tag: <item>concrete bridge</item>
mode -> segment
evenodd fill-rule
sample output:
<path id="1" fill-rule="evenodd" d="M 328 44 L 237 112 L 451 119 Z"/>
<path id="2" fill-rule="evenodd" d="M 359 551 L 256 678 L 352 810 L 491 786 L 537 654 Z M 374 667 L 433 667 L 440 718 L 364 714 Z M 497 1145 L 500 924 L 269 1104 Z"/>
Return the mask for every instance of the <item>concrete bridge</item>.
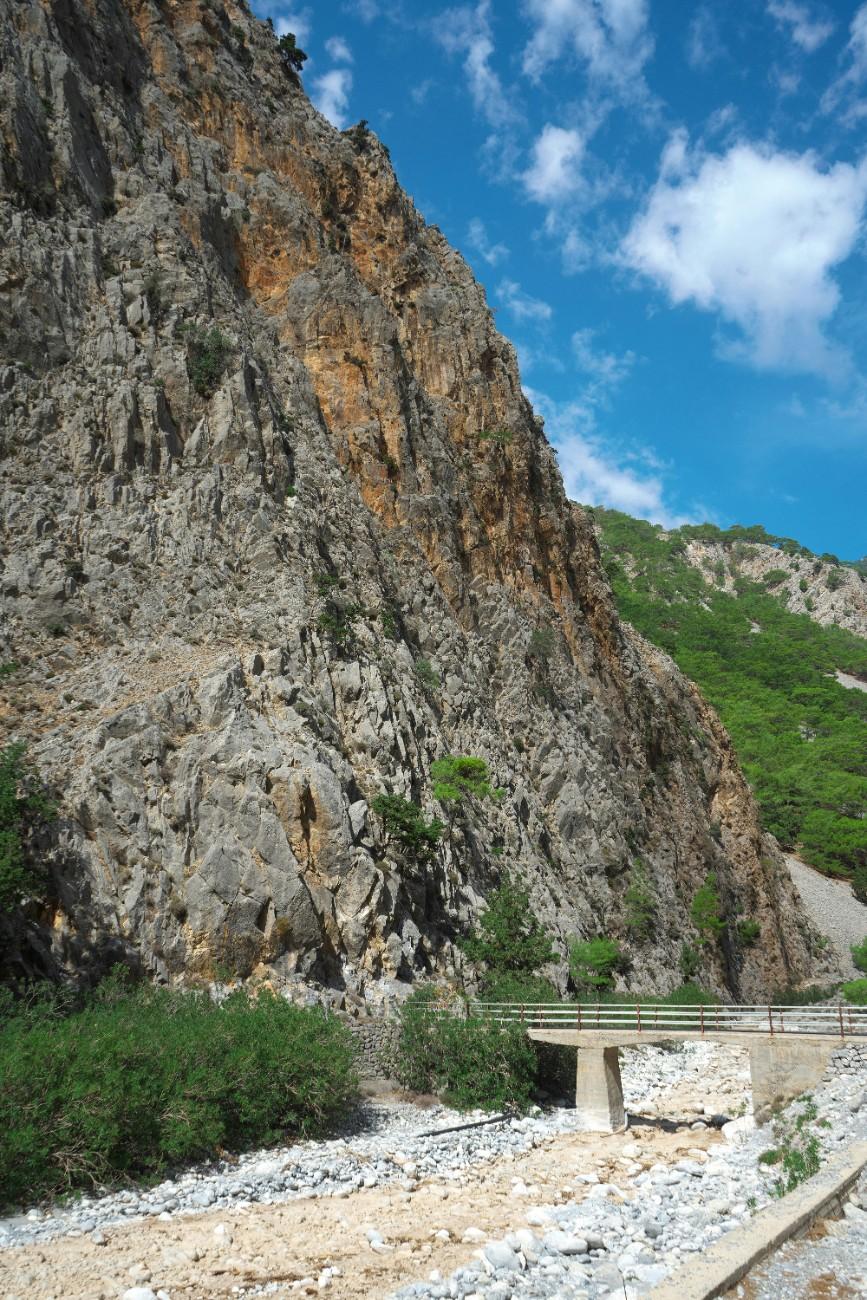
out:
<path id="1" fill-rule="evenodd" d="M 755 1118 L 764 1123 L 773 1109 L 817 1085 L 825 1071 L 832 1051 L 849 1042 L 863 1041 L 867 1033 L 867 1008 L 844 1005 L 800 1007 L 750 1006 L 663 1006 L 635 1003 L 587 1005 L 571 1003 L 526 1004 L 481 1002 L 472 1004 L 469 1012 L 505 1023 L 522 1023 L 531 1040 L 577 1048 L 576 1106 L 585 1131 L 614 1133 L 627 1127 L 619 1064 L 619 1048 L 682 1041 L 710 1040 L 748 1049 Z"/>

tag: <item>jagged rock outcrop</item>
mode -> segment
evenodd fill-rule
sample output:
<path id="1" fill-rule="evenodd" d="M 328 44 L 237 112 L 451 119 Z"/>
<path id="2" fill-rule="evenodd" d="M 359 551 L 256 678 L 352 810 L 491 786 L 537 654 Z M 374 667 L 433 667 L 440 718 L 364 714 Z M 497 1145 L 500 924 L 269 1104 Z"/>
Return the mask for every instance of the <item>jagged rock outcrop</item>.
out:
<path id="1" fill-rule="evenodd" d="M 714 869 L 728 910 L 762 923 L 759 945 L 704 953 L 704 979 L 746 998 L 811 974 L 811 936 L 775 845 L 763 837 L 751 797 L 718 719 L 667 659 L 618 622 L 587 518 L 567 502 L 554 456 L 520 387 L 517 364 L 466 264 L 400 191 L 384 147 L 363 129 L 340 135 L 319 116 L 280 59 L 274 35 L 240 4 L 193 0 L 3 0 L 0 370 L 3 656 L 22 665 L 4 684 L 4 721 L 59 794 L 61 814 L 47 844 L 56 894 L 50 913 L 33 915 L 16 961 L 84 966 L 124 951 L 159 978 L 211 977 L 223 967 L 370 993 L 380 975 L 402 978 L 461 962 L 453 943 L 508 865 L 527 880 L 535 908 L 556 935 L 624 933 L 624 894 L 634 859 L 643 861 L 658 916 L 653 938 L 633 946 L 632 986 L 673 985 L 694 889 Z M 429 765 L 445 752 L 483 755 L 503 795 L 459 816 L 435 863 L 423 870 L 388 847 L 370 801 L 385 789 L 413 797 L 434 813 Z"/>
<path id="2" fill-rule="evenodd" d="M 820 625 L 835 625 L 867 638 L 867 578 L 858 569 L 810 554 L 790 554 L 772 545 L 751 542 L 718 543 L 692 539 L 685 545 L 684 558 L 699 571 L 708 583 L 736 595 L 736 579 L 740 577 L 759 583 L 769 583 L 769 587 L 793 613 L 806 614 Z"/>

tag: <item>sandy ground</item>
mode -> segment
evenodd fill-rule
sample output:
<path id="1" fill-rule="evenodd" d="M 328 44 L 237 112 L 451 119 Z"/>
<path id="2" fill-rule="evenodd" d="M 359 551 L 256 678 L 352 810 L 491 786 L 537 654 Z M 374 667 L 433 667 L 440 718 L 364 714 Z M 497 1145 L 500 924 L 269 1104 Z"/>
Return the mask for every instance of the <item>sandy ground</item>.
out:
<path id="1" fill-rule="evenodd" d="M 721 1144 L 717 1130 L 668 1132 L 635 1122 L 626 1133 L 609 1137 L 571 1134 L 553 1137 L 520 1157 L 501 1156 L 493 1163 L 462 1172 L 459 1181 L 430 1180 L 409 1193 L 395 1185 L 356 1192 L 348 1197 L 294 1200 L 275 1206 L 177 1216 L 166 1222 L 153 1219 L 107 1229 L 103 1246 L 84 1235 L 0 1252 L 0 1298 L 8 1300 L 116 1300 L 135 1284 L 163 1290 L 174 1300 L 205 1300 L 237 1294 L 237 1289 L 275 1281 L 279 1297 L 318 1294 L 317 1281 L 324 1268 L 339 1268 L 326 1293 L 335 1300 L 385 1297 L 403 1283 L 426 1278 L 435 1267 L 445 1274 L 471 1260 L 479 1244 L 461 1242 L 464 1231 L 472 1226 L 495 1238 L 526 1224 L 525 1213 L 532 1205 L 582 1199 L 588 1185 L 574 1182 L 577 1174 L 596 1173 L 601 1181 L 617 1183 L 627 1165 L 634 1166 L 621 1152 L 628 1143 L 641 1144 L 640 1164 L 674 1161 Z M 660 1110 L 668 1116 L 693 1118 L 698 1099 L 680 1085 L 669 1092 Z M 367 1242 L 366 1228 L 374 1227 L 392 1249 L 377 1253 Z M 517 1197 L 512 1189 L 519 1178 L 529 1187 L 530 1195 Z M 731 1114 L 732 1096 L 719 1099 Z"/>
<path id="2" fill-rule="evenodd" d="M 298 1200 L 271 1207 L 256 1206 L 242 1212 L 209 1212 L 164 1222 L 150 1220 L 105 1231 L 106 1245 L 95 1246 L 89 1237 L 64 1238 L 49 1244 L 12 1249 L 0 1255 L 0 1294 L 7 1300 L 116 1300 L 127 1288 L 143 1283 L 187 1300 L 229 1296 L 235 1287 L 271 1281 L 289 1284 L 310 1278 L 309 1287 L 281 1288 L 280 1294 L 317 1293 L 316 1281 L 325 1267 L 340 1268 L 327 1293 L 336 1300 L 383 1297 L 404 1283 L 426 1277 L 434 1267 L 446 1274 L 470 1260 L 478 1244 L 460 1242 L 465 1229 L 475 1227 L 494 1237 L 526 1225 L 525 1212 L 531 1205 L 579 1198 L 572 1184 L 576 1174 L 596 1172 L 602 1181 L 616 1181 L 623 1145 L 641 1142 L 642 1162 L 671 1161 L 720 1141 L 715 1131 L 666 1133 L 643 1128 L 604 1139 L 589 1135 L 559 1137 L 517 1159 L 501 1158 L 491 1166 L 466 1172 L 459 1183 L 431 1181 L 410 1194 L 395 1187 L 360 1191 L 348 1197 Z M 369 1247 L 364 1231 L 372 1225 L 393 1248 L 380 1254 Z M 521 1177 L 534 1194 L 520 1199 L 512 1194 L 513 1179 Z M 445 1230 L 450 1239 L 435 1236 Z"/>

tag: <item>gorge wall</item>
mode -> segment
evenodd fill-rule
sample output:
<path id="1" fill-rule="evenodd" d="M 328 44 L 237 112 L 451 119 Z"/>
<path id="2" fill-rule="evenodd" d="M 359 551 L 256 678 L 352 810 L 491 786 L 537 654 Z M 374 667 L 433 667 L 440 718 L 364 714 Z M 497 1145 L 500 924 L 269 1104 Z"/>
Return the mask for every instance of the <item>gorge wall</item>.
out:
<path id="1" fill-rule="evenodd" d="M 624 893 L 636 858 L 643 862 L 658 917 L 652 938 L 632 948 L 632 987 L 674 986 L 693 892 L 715 870 L 727 911 L 761 923 L 759 943 L 703 950 L 703 980 L 745 999 L 816 972 L 812 936 L 774 843 L 763 837 L 751 797 L 719 720 L 667 659 L 618 621 L 587 518 L 567 501 L 554 454 L 521 389 L 513 347 L 500 336 L 469 268 L 399 188 L 385 148 L 363 129 L 340 134 L 319 116 L 281 61 L 274 34 L 241 4 L 194 0 L 2 0 L 0 334 L 2 657 L 21 666 L 3 685 L 2 721 L 56 792 L 61 812 L 41 848 L 52 870 L 52 902 L 6 938 L 11 969 L 87 968 L 121 955 L 160 979 L 211 978 L 222 970 L 327 984 L 352 999 L 375 996 L 379 981 L 460 967 L 454 940 L 477 916 L 506 866 L 525 880 L 537 912 L 557 938 L 624 931 Z M 424 870 L 390 848 L 369 803 L 383 790 L 414 798 L 433 814 L 430 762 L 448 752 L 483 756 L 503 796 L 474 805 Z"/>

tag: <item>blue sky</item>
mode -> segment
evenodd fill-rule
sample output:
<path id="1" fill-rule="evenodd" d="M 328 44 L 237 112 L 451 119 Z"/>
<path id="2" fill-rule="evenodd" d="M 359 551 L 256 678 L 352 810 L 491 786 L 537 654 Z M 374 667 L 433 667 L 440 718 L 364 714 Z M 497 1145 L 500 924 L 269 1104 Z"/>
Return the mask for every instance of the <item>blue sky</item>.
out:
<path id="1" fill-rule="evenodd" d="M 669 524 L 690 520 L 754 523 L 851 560 L 867 553 L 867 243 L 867 4 L 790 0 L 486 0 L 450 6 L 429 0 L 256 0 L 256 12 L 273 16 L 278 31 L 293 30 L 309 56 L 303 82 L 320 110 L 341 129 L 363 117 L 390 148 L 400 181 L 423 213 L 464 253 L 484 286 L 500 327 L 519 349 L 523 382 L 557 449 L 570 495 Z"/>

